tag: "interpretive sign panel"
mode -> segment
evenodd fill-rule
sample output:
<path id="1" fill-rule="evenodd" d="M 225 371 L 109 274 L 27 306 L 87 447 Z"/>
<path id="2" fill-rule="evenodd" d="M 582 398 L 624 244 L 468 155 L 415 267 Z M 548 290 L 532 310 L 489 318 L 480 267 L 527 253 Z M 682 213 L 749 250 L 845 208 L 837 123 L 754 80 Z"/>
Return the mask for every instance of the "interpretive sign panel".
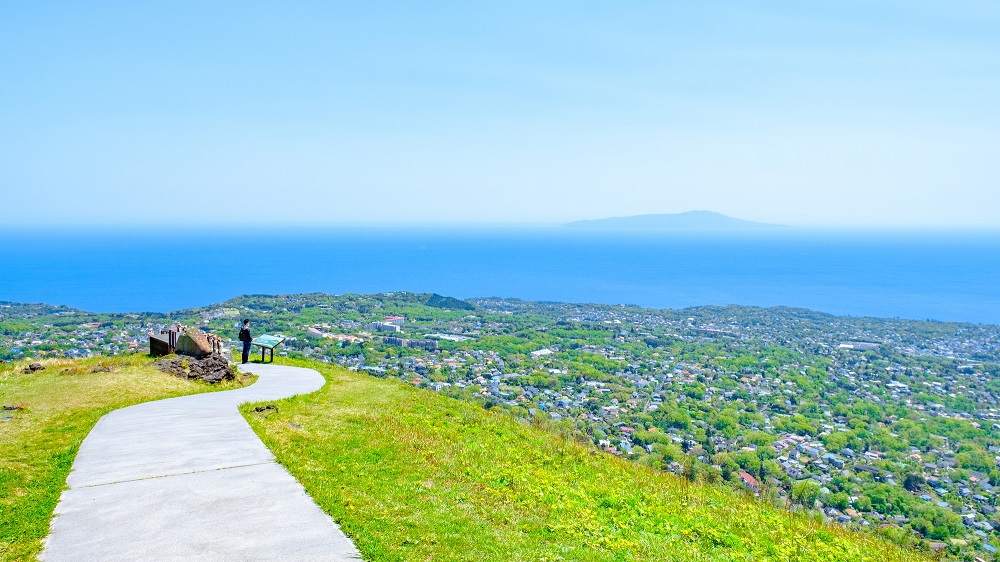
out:
<path id="1" fill-rule="evenodd" d="M 255 338 L 250 343 L 260 347 L 262 356 L 261 359 L 262 363 L 265 359 L 265 351 L 269 350 L 271 362 L 273 362 L 274 354 L 274 348 L 284 342 L 286 338 L 277 336 L 267 335 L 262 335 Z"/>

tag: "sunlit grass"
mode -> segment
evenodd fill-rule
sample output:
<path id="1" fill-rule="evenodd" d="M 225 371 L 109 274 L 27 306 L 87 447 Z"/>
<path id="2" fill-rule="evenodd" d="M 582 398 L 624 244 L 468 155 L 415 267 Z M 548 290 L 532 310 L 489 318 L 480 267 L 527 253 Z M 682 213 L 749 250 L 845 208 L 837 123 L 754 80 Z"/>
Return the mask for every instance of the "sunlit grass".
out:
<path id="1" fill-rule="evenodd" d="M 899 561 L 921 559 L 921 554 L 903 550 L 870 534 L 858 534 L 765 504 L 747 495 L 718 486 L 697 484 L 610 456 L 505 414 L 400 384 L 320 364 L 283 361 L 318 369 L 329 379 L 326 387 L 317 393 L 276 402 L 277 410 L 259 414 L 244 407 L 246 418 L 279 459 L 353 539 L 367 561 L 401 560 L 802 560 Z"/>
<path id="2" fill-rule="evenodd" d="M 0 422 L 0 560 L 33 560 L 41 548 L 43 538 L 48 534 L 49 522 L 80 444 L 101 416 L 116 409 L 145 401 L 220 389 L 233 388 L 241 383 L 236 382 L 219 385 L 188 381 L 160 372 L 151 366 L 151 360 L 142 355 L 120 358 L 96 358 L 85 360 L 42 360 L 45 370 L 29 373 L 21 372 L 29 362 L 0 365 L 0 406 L 16 406 L 23 410 L 0 411 L 0 418 L 11 417 Z"/>

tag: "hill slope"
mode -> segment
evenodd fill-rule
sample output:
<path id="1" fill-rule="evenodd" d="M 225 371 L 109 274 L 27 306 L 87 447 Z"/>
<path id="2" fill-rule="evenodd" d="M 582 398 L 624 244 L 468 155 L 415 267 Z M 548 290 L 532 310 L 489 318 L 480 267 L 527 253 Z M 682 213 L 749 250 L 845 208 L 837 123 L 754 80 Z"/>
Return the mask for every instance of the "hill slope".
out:
<path id="1" fill-rule="evenodd" d="M 722 487 L 697 484 L 607 455 L 546 430 L 523 423 L 506 414 L 404 385 L 312 362 L 292 362 L 321 370 L 329 382 L 320 392 L 279 402 L 275 413 L 257 413 L 250 404 L 242 408 L 251 425 L 277 457 L 353 539 L 367 560 L 916 560 L 922 557 L 876 538 L 817 523 Z"/>
<path id="2" fill-rule="evenodd" d="M 566 227 L 591 229 L 652 230 L 728 230 L 774 228 L 781 226 L 733 218 L 722 214 L 709 211 L 691 211 L 676 214 L 652 214 L 579 221 L 567 223 Z"/>

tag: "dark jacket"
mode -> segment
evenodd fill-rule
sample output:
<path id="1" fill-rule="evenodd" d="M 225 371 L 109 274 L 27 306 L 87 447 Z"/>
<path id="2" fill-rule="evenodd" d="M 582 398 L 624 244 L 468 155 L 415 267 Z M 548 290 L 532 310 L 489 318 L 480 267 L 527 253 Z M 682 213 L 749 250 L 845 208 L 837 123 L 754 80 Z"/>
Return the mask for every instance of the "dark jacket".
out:
<path id="1" fill-rule="evenodd" d="M 252 336 L 249 329 L 245 327 L 240 330 L 238 338 L 240 342 L 248 343 L 252 341 Z"/>

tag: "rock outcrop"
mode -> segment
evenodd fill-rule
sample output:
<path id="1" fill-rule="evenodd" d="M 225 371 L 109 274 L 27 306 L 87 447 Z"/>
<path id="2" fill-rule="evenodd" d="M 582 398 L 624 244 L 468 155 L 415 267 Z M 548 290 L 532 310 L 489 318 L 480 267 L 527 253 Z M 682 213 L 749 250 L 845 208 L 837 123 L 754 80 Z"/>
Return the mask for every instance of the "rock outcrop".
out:
<path id="1" fill-rule="evenodd" d="M 185 332 L 178 337 L 176 343 L 175 352 L 179 355 L 184 355 L 199 358 L 203 358 L 212 355 L 213 350 L 208 338 L 207 334 L 194 328 L 188 328 Z"/>
<path id="2" fill-rule="evenodd" d="M 191 379 L 199 379 L 206 382 L 215 383 L 236 378 L 237 374 L 226 359 L 217 354 L 211 354 L 204 358 L 188 357 L 166 357 L 153 363 L 159 370 L 173 375 Z"/>

